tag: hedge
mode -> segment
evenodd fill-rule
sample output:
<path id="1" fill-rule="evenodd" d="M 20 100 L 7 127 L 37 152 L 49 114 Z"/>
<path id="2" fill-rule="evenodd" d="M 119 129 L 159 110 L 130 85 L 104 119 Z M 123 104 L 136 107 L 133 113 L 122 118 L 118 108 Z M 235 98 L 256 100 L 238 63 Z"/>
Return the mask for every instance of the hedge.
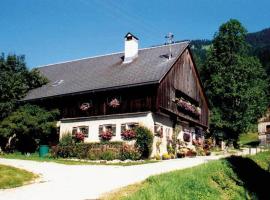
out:
<path id="1" fill-rule="evenodd" d="M 127 148 L 127 145 L 122 142 L 107 142 L 105 143 L 76 143 L 68 145 L 59 145 L 52 147 L 51 153 L 52 157 L 56 158 L 60 157 L 65 158 L 77 158 L 81 159 L 98 160 L 107 160 L 122 159 L 120 160 L 129 159 L 136 160 L 140 158 L 140 155 L 138 155 L 138 151 L 134 150 L 134 148 Z"/>

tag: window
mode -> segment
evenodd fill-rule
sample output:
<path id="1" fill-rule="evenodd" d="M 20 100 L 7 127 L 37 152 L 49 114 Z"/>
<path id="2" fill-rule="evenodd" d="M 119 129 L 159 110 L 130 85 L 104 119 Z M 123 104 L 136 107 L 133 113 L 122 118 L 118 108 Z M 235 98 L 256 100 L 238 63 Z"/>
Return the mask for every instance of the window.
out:
<path id="1" fill-rule="evenodd" d="M 81 126 L 80 128 L 79 126 L 79 131 L 83 133 L 86 138 L 87 138 L 89 133 L 89 129 L 88 126 Z"/>
<path id="2" fill-rule="evenodd" d="M 171 140 L 170 128 L 166 128 L 165 131 L 167 141 Z"/>
<path id="3" fill-rule="evenodd" d="M 137 123 L 124 123 L 126 124 L 121 124 L 121 132 L 125 131 L 126 130 L 131 130 L 129 129 L 133 130 L 140 125 Z"/>
<path id="4" fill-rule="evenodd" d="M 72 130 L 72 136 L 76 136 L 75 135 L 77 132 L 77 127 L 73 127 Z"/>
<path id="5" fill-rule="evenodd" d="M 87 126 L 81 126 L 79 127 L 73 127 L 72 130 L 72 136 L 76 136 L 74 135 L 78 132 L 82 132 L 87 139 L 89 132 L 89 127 Z"/>
<path id="6" fill-rule="evenodd" d="M 154 127 L 154 132 L 157 134 L 163 134 L 163 126 L 159 124 L 155 124 Z"/>
<path id="7" fill-rule="evenodd" d="M 266 133 L 270 133 L 270 125 L 266 125 Z"/>
<path id="8" fill-rule="evenodd" d="M 110 131 L 113 133 L 113 136 L 117 135 L 116 134 L 116 124 L 103 124 L 105 125 L 100 125 L 99 128 L 99 134 L 103 132 Z"/>

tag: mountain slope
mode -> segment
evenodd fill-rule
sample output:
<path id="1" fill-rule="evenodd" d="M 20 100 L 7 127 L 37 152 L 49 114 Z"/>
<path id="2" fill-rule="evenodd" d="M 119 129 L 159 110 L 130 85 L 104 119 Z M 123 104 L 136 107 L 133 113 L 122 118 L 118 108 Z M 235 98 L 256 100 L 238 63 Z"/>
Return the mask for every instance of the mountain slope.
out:
<path id="1" fill-rule="evenodd" d="M 259 58 L 260 61 L 264 67 L 268 75 L 270 75 L 270 28 L 267 28 L 260 31 L 252 33 L 248 33 L 246 39 L 246 40 L 251 46 L 250 54 Z M 208 50 L 211 44 L 211 40 L 192 40 L 191 43 L 191 48 L 193 52 L 197 65 L 199 71 L 201 70 L 204 63 L 206 59 L 207 50 Z"/>

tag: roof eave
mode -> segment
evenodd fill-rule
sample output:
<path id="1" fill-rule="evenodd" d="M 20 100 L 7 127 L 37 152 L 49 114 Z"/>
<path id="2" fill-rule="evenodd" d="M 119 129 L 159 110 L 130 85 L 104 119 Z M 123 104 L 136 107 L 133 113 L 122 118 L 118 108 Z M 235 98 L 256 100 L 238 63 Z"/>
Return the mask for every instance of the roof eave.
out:
<path id="1" fill-rule="evenodd" d="M 30 102 L 42 100 L 47 99 L 62 97 L 69 96 L 73 96 L 78 95 L 91 93 L 102 92 L 113 90 L 128 88 L 133 87 L 137 87 L 141 86 L 152 85 L 159 84 L 159 80 L 155 80 L 157 81 L 142 82 L 144 83 L 131 84 L 119 86 L 110 87 L 97 89 L 82 91 L 70 93 L 55 95 L 51 96 L 43 97 L 28 99 L 24 99 L 17 101 L 20 102 Z"/>

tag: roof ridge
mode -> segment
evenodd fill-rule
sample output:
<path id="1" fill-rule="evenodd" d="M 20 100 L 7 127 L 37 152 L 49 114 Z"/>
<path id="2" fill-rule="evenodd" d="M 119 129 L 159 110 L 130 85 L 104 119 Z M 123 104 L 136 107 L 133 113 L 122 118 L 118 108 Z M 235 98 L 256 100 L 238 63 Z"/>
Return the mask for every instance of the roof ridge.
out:
<path id="1" fill-rule="evenodd" d="M 65 61 L 59 62 L 43 65 L 41 65 L 34 68 L 40 68 L 47 67 L 60 64 L 75 62 L 88 59 L 103 57 L 108 56 L 124 53 L 124 51 L 120 51 L 122 52 L 117 52 L 105 54 L 93 56 L 86 57 L 72 60 Z M 139 51 L 141 50 L 145 50 L 149 49 L 158 48 L 165 46 L 168 46 L 168 44 L 161 44 L 163 45 L 151 46 L 153 47 L 140 48 Z M 182 43 L 189 43 L 189 40 L 184 41 L 178 42 L 171 44 L 172 45 L 176 45 Z"/>
<path id="2" fill-rule="evenodd" d="M 53 63 L 44 65 L 37 66 L 36 68 L 41 68 L 50 66 L 55 65 L 67 63 L 75 62 L 83 60 L 95 58 L 108 56 L 122 53 L 124 52 L 115 52 L 113 53 L 105 54 L 101 55 L 91 56 L 82 58 L 76 59 L 65 61 Z"/>

